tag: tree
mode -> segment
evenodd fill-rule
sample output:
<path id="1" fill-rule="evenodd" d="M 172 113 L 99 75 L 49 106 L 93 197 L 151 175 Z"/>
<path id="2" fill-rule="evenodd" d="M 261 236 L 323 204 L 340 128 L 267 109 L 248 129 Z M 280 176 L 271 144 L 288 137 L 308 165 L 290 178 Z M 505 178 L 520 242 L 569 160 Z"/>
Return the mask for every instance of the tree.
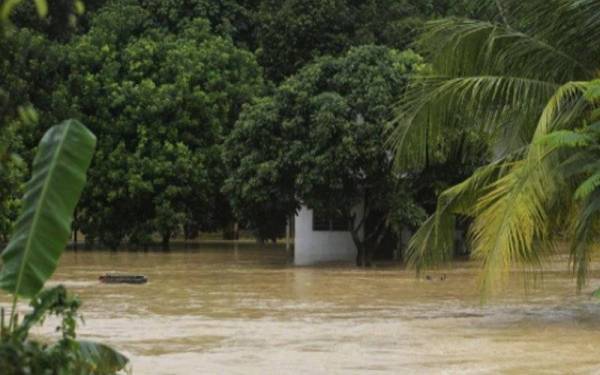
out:
<path id="1" fill-rule="evenodd" d="M 20 157 L 16 156 L 18 153 L 23 151 L 23 145 L 21 140 L 16 131 L 14 126 L 6 126 L 0 134 L 0 243 L 7 243 L 9 235 L 12 231 L 12 226 L 18 214 L 20 207 L 20 198 L 22 194 L 22 182 L 27 172 L 27 166 Z M 6 150 L 10 144 L 10 153 Z"/>
<path id="2" fill-rule="evenodd" d="M 0 20 L 0 48 L 3 52 L 0 56 L 0 242 L 6 242 L 19 209 L 22 190 L 36 146 L 42 134 L 39 128 L 39 116 L 35 109 L 49 109 L 52 93 L 61 78 L 59 46 L 38 33 L 10 25 L 7 18 Z M 17 7 L 29 7 L 32 11 L 32 19 L 38 20 L 32 1 L 20 2 Z M 45 120 L 58 121 L 58 119 L 43 118 Z"/>
<path id="3" fill-rule="evenodd" d="M 254 11 L 258 8 L 259 0 L 172 0 L 168 1 L 158 0 L 139 0 L 139 5 L 151 13 L 154 26 L 163 28 L 171 32 L 176 33 L 189 27 L 194 19 L 201 18 L 208 20 L 212 31 L 222 36 L 231 37 L 237 45 L 253 49 L 255 29 Z"/>
<path id="4" fill-rule="evenodd" d="M 91 183 L 84 193 L 77 222 L 90 241 L 96 239 L 114 249 L 126 238 L 135 245 L 148 246 L 152 233 L 159 233 L 166 249 L 170 239 L 180 231 L 184 225 L 200 228 L 212 227 L 222 213 L 214 208 L 221 199 L 219 190 L 222 179 L 221 141 L 232 127 L 241 106 L 262 90 L 262 74 L 251 54 L 234 46 L 231 39 L 213 34 L 206 19 L 195 19 L 176 35 L 152 26 L 151 14 L 137 5 L 118 3 L 104 8 L 93 18 L 90 32 L 67 45 L 68 64 L 73 73 L 57 90 L 53 98 L 55 111 L 84 119 L 100 139 L 90 176 Z M 132 13 L 139 17 L 125 19 L 123 15 Z"/>
<path id="5" fill-rule="evenodd" d="M 391 161 L 381 135 L 387 122 L 391 117 L 390 107 L 402 92 L 408 76 L 422 64 L 422 58 L 410 51 L 402 52 L 384 47 L 364 46 L 351 49 L 344 57 L 325 57 L 318 59 L 281 84 L 274 94 L 245 107 L 233 131 L 225 143 L 224 155 L 230 174 L 223 191 L 231 198 L 235 212 L 268 239 L 276 235 L 279 226 L 303 204 L 351 218 L 357 214 L 351 209 L 364 202 L 362 214 L 370 221 L 370 229 L 363 239 L 359 234 L 367 222 L 356 217 L 351 227 L 359 252 L 357 263 L 365 265 L 369 263 L 388 227 L 386 221 L 397 207 L 393 203 L 398 201 L 390 189 L 401 182 L 400 176 L 391 173 Z"/>
<path id="6" fill-rule="evenodd" d="M 394 136 L 398 165 L 419 168 L 426 160 L 436 157 L 433 151 L 443 149 L 450 144 L 444 135 L 453 129 L 470 129 L 490 139 L 494 158 L 469 178 L 440 195 L 436 212 L 420 229 L 411 241 L 410 260 L 418 269 L 450 259 L 453 251 L 453 228 L 457 215 L 466 215 L 475 219 L 471 229 L 471 247 L 483 264 L 482 289 L 486 293 L 499 285 L 512 265 L 518 264 L 527 269 L 538 268 L 545 256 L 555 248 L 557 236 L 563 235 L 572 240 L 572 262 L 581 287 L 589 262 L 590 239 L 596 234 L 587 213 L 593 212 L 595 188 L 584 196 L 592 200 L 583 204 L 573 199 L 572 191 L 581 181 L 559 168 L 564 160 L 544 139 L 548 136 L 561 138 L 566 135 L 554 131 L 581 127 L 591 120 L 597 101 L 586 97 L 587 81 L 596 77 L 598 69 L 597 30 L 594 26 L 600 11 L 599 3 L 592 1 L 538 1 L 522 2 L 505 0 L 496 2 L 499 7 L 497 21 L 449 19 L 432 22 L 420 42 L 426 54 L 432 56 L 433 74 L 415 80 L 406 97 Z M 588 170 L 578 177 L 583 178 L 594 170 Z M 564 229 L 574 227 L 581 228 L 574 231 Z"/>
<path id="7" fill-rule="evenodd" d="M 43 17 L 36 17 L 38 5 L 35 1 L 20 1 L 14 10 L 11 16 L 12 22 L 20 29 L 28 29 L 36 32 L 53 41 L 67 41 L 75 35 L 87 29 L 89 21 L 89 16 L 102 5 L 108 1 L 104 0 L 88 0 L 84 2 L 80 0 L 52 0 L 46 10 L 47 14 Z"/>
<path id="8" fill-rule="evenodd" d="M 279 83 L 319 56 L 344 54 L 350 47 L 368 44 L 383 45 L 400 50 L 410 47 L 425 21 L 432 18 L 448 15 L 468 15 L 485 16 L 486 7 L 472 5 L 477 2 L 466 0 L 366 0 L 263 0 L 255 14 L 257 56 L 259 63 L 264 67 L 267 78 Z"/>

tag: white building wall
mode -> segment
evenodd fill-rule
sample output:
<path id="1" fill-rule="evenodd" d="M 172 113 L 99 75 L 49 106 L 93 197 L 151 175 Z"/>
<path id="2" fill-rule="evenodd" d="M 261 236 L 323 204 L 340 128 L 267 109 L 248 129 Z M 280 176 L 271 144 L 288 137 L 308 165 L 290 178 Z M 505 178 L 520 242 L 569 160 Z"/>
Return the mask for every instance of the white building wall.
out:
<path id="1" fill-rule="evenodd" d="M 313 231 L 313 210 L 306 207 L 302 206 L 295 218 L 294 249 L 294 264 L 299 266 L 310 265 L 326 262 L 355 262 L 356 258 L 357 250 L 349 231 Z"/>

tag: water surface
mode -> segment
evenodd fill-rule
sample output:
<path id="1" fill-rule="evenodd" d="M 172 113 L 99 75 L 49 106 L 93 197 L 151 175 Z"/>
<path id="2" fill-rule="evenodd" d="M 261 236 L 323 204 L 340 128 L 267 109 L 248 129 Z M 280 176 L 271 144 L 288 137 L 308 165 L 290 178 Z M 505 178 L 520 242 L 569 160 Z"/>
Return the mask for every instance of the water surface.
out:
<path id="1" fill-rule="evenodd" d="M 600 373 L 600 306 L 585 295 L 577 297 L 564 260 L 557 261 L 545 275 L 543 287 L 524 295 L 520 281 L 513 282 L 508 290 L 485 306 L 480 305 L 476 287 L 476 271 L 474 263 L 455 263 L 451 269 L 431 273 L 432 280 L 417 280 L 412 272 L 393 266 L 364 270 L 342 265 L 308 268 L 293 268 L 284 248 L 273 247 L 260 249 L 253 246 L 205 246 L 194 250 L 169 252 L 67 252 L 52 282 L 62 282 L 82 298 L 85 323 L 80 332 L 83 337 L 108 343 L 125 352 L 132 359 L 134 374 L 299 374 L 498 373 Z M 97 281 L 98 276 L 106 272 L 144 274 L 151 280 L 147 285 L 104 285 Z M 590 290 L 600 285 L 599 275 L 592 275 Z M 38 331 L 45 336 L 51 332 L 53 321 Z M 446 280 L 439 280 L 445 272 Z"/>

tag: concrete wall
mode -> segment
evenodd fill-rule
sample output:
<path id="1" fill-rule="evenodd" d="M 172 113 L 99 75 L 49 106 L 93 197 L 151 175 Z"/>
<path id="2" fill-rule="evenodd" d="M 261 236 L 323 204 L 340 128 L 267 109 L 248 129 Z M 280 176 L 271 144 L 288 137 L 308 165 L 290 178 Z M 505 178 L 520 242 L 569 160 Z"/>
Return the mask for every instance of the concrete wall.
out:
<path id="1" fill-rule="evenodd" d="M 326 262 L 355 262 L 357 251 L 349 231 L 313 231 L 313 211 L 303 206 L 298 213 L 295 218 L 294 249 L 294 265 L 309 265 Z"/>

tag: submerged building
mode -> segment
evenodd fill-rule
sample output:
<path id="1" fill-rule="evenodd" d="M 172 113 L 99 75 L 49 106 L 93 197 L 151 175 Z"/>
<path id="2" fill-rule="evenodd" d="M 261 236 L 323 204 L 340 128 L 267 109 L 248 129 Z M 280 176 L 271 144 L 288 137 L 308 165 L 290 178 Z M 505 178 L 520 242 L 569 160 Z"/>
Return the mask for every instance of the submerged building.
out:
<path id="1" fill-rule="evenodd" d="M 299 266 L 310 265 L 329 262 L 356 262 L 357 249 L 349 229 L 351 224 L 349 218 L 336 216 L 308 208 L 307 206 L 302 206 L 294 218 L 294 264 Z M 361 210 L 357 207 L 356 211 L 357 217 Z M 362 229 L 359 235 L 362 236 Z M 356 220 L 360 220 L 359 216 Z"/>

